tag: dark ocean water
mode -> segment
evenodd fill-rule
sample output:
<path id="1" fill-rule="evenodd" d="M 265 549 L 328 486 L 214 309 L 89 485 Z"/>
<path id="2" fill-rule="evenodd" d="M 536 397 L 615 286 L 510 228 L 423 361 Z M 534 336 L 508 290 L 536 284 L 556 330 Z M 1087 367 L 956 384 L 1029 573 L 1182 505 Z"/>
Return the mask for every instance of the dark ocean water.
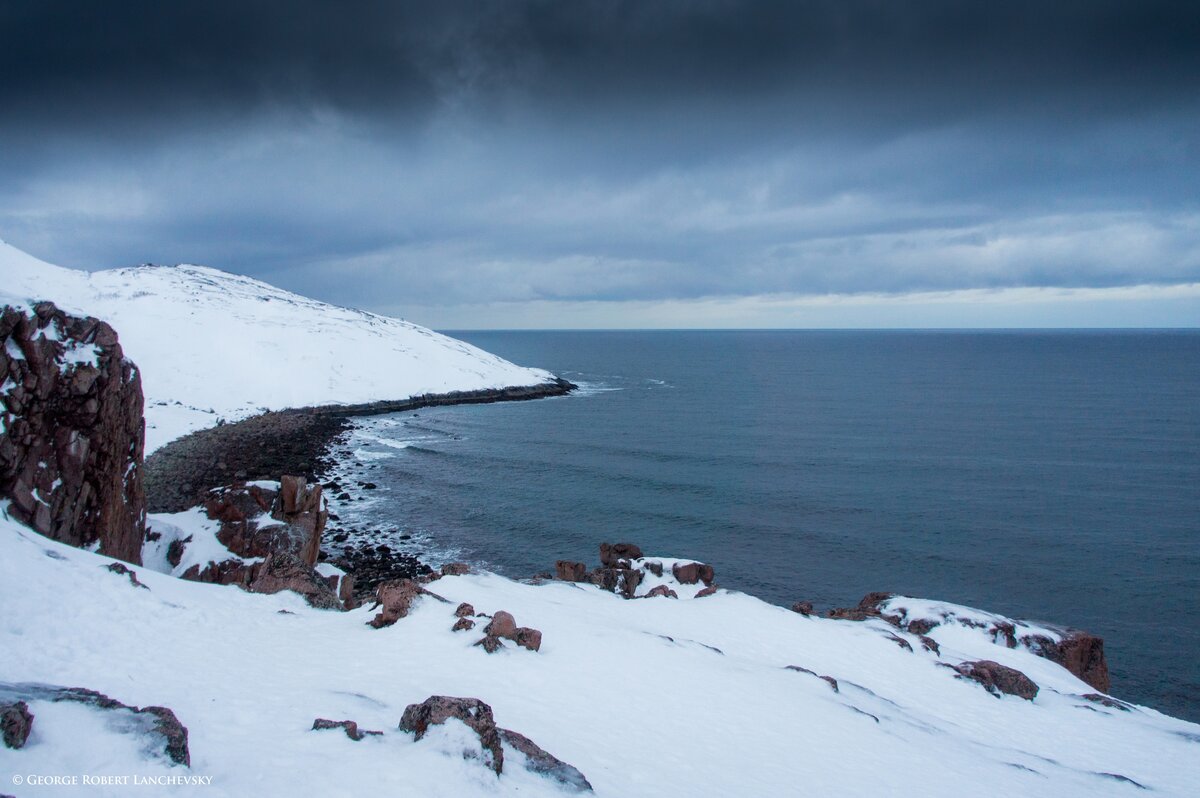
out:
<path id="1" fill-rule="evenodd" d="M 1200 721 L 1200 332 L 746 332 L 474 332 L 453 334 L 516 362 L 550 369 L 584 386 L 581 395 L 535 402 L 437 409 L 367 421 L 364 465 L 380 488 L 361 513 L 403 524 L 429 555 L 452 552 L 516 577 L 550 569 L 559 557 L 595 562 L 601 540 L 633 540 L 649 553 L 695 557 L 715 564 L 719 583 L 784 605 L 803 598 L 826 606 L 852 604 L 868 591 L 883 590 L 958 602 L 1001 613 L 1076 626 L 1105 636 L 1115 695 Z"/>

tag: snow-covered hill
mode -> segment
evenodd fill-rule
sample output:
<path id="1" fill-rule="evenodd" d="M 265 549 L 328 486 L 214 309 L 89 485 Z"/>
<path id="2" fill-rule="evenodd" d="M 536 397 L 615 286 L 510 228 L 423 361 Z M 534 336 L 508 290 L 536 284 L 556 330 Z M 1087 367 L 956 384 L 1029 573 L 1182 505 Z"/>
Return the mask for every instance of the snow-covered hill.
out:
<path id="1" fill-rule="evenodd" d="M 553 379 L 548 371 L 520 367 L 470 345 L 404 321 L 311 300 L 252 279 L 201 266 L 142 266 L 89 273 L 50 265 L 0 241 L 0 304 L 48 299 L 69 312 L 95 316 L 110 323 L 118 331 L 125 354 L 141 368 L 146 401 L 147 453 L 190 431 L 269 410 L 328 404 L 352 404 L 401 399 L 420 394 L 538 385 Z"/>
<path id="2" fill-rule="evenodd" d="M 500 777 L 476 757 L 480 743 L 460 724 L 418 741 L 396 728 L 406 706 L 434 695 L 471 696 L 491 704 L 498 724 L 518 731 L 584 773 L 598 796 L 1115 796 L 1192 796 L 1200 779 L 1200 727 L 1147 709 L 1085 700 L 1094 690 L 1048 659 L 993 643 L 983 632 L 951 622 L 932 629 L 940 654 L 880 620 L 853 622 L 807 617 L 725 590 L 706 598 L 621 598 L 594 586 L 563 582 L 529 585 L 488 574 L 445 577 L 427 586 L 449 603 L 426 597 L 393 626 L 374 630 L 369 607 L 343 613 L 311 609 L 293 593 L 263 595 L 177 579 L 146 567 L 133 569 L 146 590 L 105 567 L 110 560 L 39 537 L 0 515 L 1 679 L 95 689 L 127 704 L 168 706 L 190 732 L 191 768 L 173 765 L 143 737 L 85 707 L 30 700 L 34 733 L 21 751 L 0 747 L 1 788 L 21 796 L 171 794 L 206 796 L 285 795 L 563 795 L 562 785 L 521 768 L 519 755 L 507 749 Z M 490 614 L 502 609 L 543 633 L 540 652 L 512 646 L 490 655 L 473 645 L 481 633 L 451 631 L 459 601 Z M 128 786 L 9 788 L 10 774 L 126 774 L 212 778 L 205 786 L 138 791 Z M 1041 687 L 1034 701 L 992 694 L 947 666 L 968 659 L 992 659 L 1023 671 Z M 354 742 L 338 731 L 310 731 L 318 717 L 350 720 L 383 734 Z"/>

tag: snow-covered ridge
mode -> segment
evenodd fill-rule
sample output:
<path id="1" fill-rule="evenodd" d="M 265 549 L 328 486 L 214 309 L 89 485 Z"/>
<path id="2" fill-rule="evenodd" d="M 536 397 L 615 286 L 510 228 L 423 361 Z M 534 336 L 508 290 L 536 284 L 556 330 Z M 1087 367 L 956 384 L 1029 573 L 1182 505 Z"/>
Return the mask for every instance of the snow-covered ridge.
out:
<path id="1" fill-rule="evenodd" d="M 462 342 L 401 320 L 308 299 L 257 280 L 202 266 L 141 266 L 88 273 L 50 265 L 0 241 L 0 304 L 27 305 L 34 300 L 49 300 L 71 313 L 95 316 L 115 327 L 126 355 L 140 367 L 146 399 L 147 453 L 190 431 L 270 410 L 330 404 L 354 404 L 403 399 L 415 395 L 539 385 L 554 379 L 548 371 L 521 367 Z"/>

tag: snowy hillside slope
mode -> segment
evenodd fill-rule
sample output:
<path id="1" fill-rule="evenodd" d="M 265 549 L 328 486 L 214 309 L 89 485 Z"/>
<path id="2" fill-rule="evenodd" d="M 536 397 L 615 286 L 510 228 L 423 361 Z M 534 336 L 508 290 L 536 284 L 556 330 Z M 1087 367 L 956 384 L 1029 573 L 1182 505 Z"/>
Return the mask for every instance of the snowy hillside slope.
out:
<path id="1" fill-rule="evenodd" d="M 1161 796 L 1191 796 L 1200 780 L 1200 727 L 1138 706 L 1127 710 L 1082 699 L 1094 690 L 1058 666 L 1021 649 L 1007 649 L 954 625 L 932 630 L 942 653 L 897 645 L 887 624 L 807 618 L 742 594 L 723 591 L 706 599 L 622 599 L 596 587 L 562 582 L 528 585 L 487 573 L 443 578 L 428 586 L 449 603 L 422 597 L 409 616 L 384 629 L 369 628 L 370 608 L 343 613 L 313 610 L 294 594 L 263 595 L 172 578 L 149 568 L 133 568 L 146 590 L 105 568 L 106 558 L 47 540 L 0 516 L 1 681 L 32 681 L 98 690 L 128 704 L 168 706 L 190 732 L 191 770 L 145 752 L 145 742 L 83 708 L 32 701 L 33 733 L 23 750 L 0 749 L 0 774 L 11 774 L 106 773 L 211 776 L 203 787 L 171 787 L 170 793 L 208 796 L 281 795 L 562 795 L 559 784 L 513 765 L 520 756 L 508 751 L 503 775 L 462 754 L 473 745 L 464 728 L 447 728 L 418 742 L 396 728 L 405 706 L 436 694 L 477 697 L 493 706 L 497 723 L 520 732 L 581 771 L 601 796 L 1123 796 L 1150 790 Z M 474 645 L 478 632 L 451 632 L 456 604 L 466 601 L 483 613 L 504 609 L 545 634 L 539 653 L 511 647 L 490 656 Z M 941 664 L 990 658 L 1026 672 L 1042 688 L 1034 701 L 994 696 Z M 339 732 L 310 731 L 317 717 L 351 720 L 384 734 L 355 743 Z M 124 795 L 130 788 L 41 787 L 16 795 Z M 826 681 L 789 664 L 837 679 L 837 692 Z"/>
<path id="2" fill-rule="evenodd" d="M 404 321 L 304 298 L 253 279 L 199 266 L 139 266 L 91 273 L 53 266 L 0 241 L 0 304 L 48 299 L 69 312 L 96 316 L 116 328 L 126 355 L 140 367 L 146 399 L 147 453 L 190 431 L 269 410 L 328 404 L 352 404 L 401 399 L 421 394 L 538 385 L 554 379 L 548 371 L 520 367 L 470 345 Z"/>

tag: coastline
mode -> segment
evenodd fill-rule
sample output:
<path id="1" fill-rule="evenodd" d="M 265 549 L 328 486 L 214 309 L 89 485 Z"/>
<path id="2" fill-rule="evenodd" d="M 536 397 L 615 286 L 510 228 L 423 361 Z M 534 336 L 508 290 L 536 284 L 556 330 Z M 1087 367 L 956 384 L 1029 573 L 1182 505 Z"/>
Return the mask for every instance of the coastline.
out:
<path id="1" fill-rule="evenodd" d="M 281 474 L 305 475 L 312 482 L 337 461 L 331 452 L 351 417 L 403 412 L 427 407 L 531 400 L 567 395 L 578 387 L 557 376 L 553 381 L 536 385 L 419 395 L 403 399 L 358 404 L 313 406 L 273 411 L 190 433 L 165 445 L 146 458 L 144 470 L 148 512 L 178 512 L 201 503 L 208 490 L 237 481 L 278 480 Z"/>

